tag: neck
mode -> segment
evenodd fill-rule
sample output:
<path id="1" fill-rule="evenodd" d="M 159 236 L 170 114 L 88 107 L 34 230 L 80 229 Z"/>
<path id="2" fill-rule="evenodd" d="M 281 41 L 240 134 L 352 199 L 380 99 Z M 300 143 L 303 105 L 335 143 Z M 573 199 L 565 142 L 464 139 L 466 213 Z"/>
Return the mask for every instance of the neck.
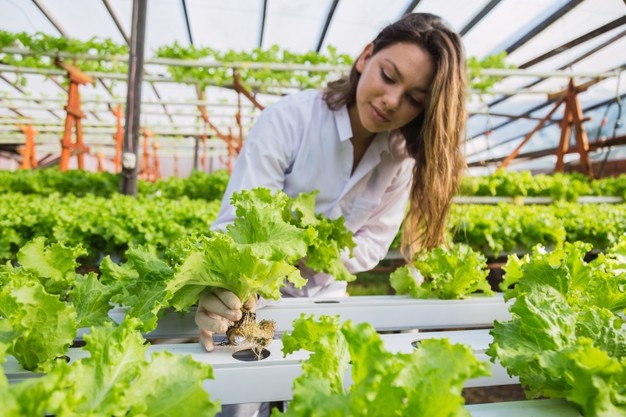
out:
<path id="1" fill-rule="evenodd" d="M 368 145 L 370 144 L 375 136 L 375 134 L 365 129 L 360 122 L 356 105 L 351 105 L 348 109 L 350 121 L 352 132 L 352 142 L 362 143 Z"/>

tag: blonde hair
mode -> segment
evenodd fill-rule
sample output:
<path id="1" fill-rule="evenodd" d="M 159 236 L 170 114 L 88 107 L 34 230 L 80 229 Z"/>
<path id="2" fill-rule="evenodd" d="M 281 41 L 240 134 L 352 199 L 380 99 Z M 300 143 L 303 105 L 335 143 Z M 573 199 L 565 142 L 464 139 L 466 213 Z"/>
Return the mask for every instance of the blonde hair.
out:
<path id="1" fill-rule="evenodd" d="M 467 90 L 467 74 L 464 50 L 460 36 L 449 28 L 440 17 L 425 13 L 410 13 L 384 28 L 373 42 L 373 53 L 400 42 L 412 42 L 424 48 L 431 56 L 435 65 L 435 70 L 428 107 L 418 116 L 398 131 L 405 139 L 407 151 L 415 160 L 408 210 L 403 223 L 401 250 L 406 259 L 410 259 L 415 252 L 424 249 L 431 249 L 445 243 L 446 221 L 453 198 L 457 191 L 466 166 L 462 151 L 462 142 L 465 136 L 465 126 L 467 115 L 465 105 Z M 343 105 L 350 106 L 355 104 L 357 86 L 360 75 L 354 65 L 348 76 L 329 83 L 325 91 L 324 98 L 329 108 L 336 109 Z"/>

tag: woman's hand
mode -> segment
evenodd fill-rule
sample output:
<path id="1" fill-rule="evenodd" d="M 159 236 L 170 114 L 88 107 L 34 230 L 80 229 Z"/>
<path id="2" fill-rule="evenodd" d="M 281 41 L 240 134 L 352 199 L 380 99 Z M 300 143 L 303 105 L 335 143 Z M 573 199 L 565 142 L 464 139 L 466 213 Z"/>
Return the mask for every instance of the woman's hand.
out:
<path id="1" fill-rule="evenodd" d="M 256 308 L 256 296 L 251 296 L 243 305 L 240 299 L 233 293 L 223 289 L 219 288 L 210 292 L 206 292 L 201 295 L 195 317 L 195 322 L 199 329 L 199 334 L 200 342 L 208 352 L 214 349 L 213 333 L 226 333 L 227 329 L 235 322 L 241 319 L 242 315 L 242 307 L 253 312 Z"/>

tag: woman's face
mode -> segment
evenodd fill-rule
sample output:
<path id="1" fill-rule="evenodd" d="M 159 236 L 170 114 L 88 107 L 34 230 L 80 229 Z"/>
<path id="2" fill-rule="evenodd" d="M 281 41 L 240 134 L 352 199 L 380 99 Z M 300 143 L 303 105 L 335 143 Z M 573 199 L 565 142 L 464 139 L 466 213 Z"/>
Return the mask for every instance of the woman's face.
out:
<path id="1" fill-rule="evenodd" d="M 434 63 L 430 54 L 421 47 L 413 43 L 400 42 L 379 50 L 376 54 L 372 54 L 373 44 L 367 46 L 357 61 L 356 68 L 361 75 L 357 86 L 356 97 L 356 108 L 360 124 L 367 132 L 376 133 L 400 128 L 407 124 L 424 111 L 427 106 L 430 95 L 430 91 L 435 69 Z"/>

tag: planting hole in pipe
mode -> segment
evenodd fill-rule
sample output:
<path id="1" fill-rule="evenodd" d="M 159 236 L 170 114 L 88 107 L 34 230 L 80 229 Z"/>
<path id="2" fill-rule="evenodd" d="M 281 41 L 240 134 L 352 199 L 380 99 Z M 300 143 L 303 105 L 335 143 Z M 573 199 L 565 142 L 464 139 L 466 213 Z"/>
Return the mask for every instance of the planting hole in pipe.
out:
<path id="1" fill-rule="evenodd" d="M 319 301 L 314 301 L 314 303 L 319 304 L 337 304 L 340 302 L 336 300 L 321 300 Z"/>
<path id="2" fill-rule="evenodd" d="M 417 340 L 412 342 L 411 341 L 411 345 L 415 348 L 419 348 L 419 344 L 420 345 L 422 341 L 421 340 Z"/>
<path id="3" fill-rule="evenodd" d="M 257 361 L 265 359 L 271 355 L 270 351 L 264 348 L 260 351 L 251 348 L 247 348 L 234 352 L 232 356 L 235 359 L 242 361 Z"/>

